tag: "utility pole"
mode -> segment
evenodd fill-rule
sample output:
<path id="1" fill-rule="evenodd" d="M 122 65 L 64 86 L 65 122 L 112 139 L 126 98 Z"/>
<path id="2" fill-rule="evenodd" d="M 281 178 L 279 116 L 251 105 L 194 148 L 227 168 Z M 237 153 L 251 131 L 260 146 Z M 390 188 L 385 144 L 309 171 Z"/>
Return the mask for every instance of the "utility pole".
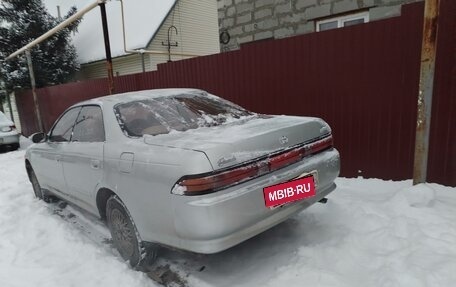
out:
<path id="1" fill-rule="evenodd" d="M 425 4 L 421 60 L 420 78 L 418 99 L 417 112 L 416 139 L 415 144 L 413 185 L 426 182 L 427 175 L 427 171 L 430 129 L 432 105 L 434 77 L 435 62 L 437 45 L 438 22 L 439 6 L 439 0 L 425 0 Z"/>
<path id="2" fill-rule="evenodd" d="M 104 39 L 105 46 L 106 60 L 108 77 L 108 81 L 109 93 L 113 95 L 114 89 L 114 81 L 113 72 L 112 61 L 110 45 L 108 28 L 106 12 L 105 3 L 104 1 L 103 1 L 99 3 L 101 14 L 102 23 Z"/>
<path id="3" fill-rule="evenodd" d="M 28 68 L 30 76 L 32 91 L 33 99 L 35 107 L 35 111 L 39 127 L 40 132 L 44 132 L 44 127 L 41 116 L 39 104 L 37 97 L 36 90 L 36 86 L 34 73 L 32 60 L 30 50 L 26 48 L 25 52 L 27 60 Z"/>

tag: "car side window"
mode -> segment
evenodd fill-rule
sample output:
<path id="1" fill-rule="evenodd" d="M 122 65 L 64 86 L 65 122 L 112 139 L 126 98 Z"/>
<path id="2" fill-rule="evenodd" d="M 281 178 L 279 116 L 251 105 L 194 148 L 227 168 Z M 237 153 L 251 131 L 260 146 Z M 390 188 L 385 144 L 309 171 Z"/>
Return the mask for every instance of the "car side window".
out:
<path id="1" fill-rule="evenodd" d="M 66 142 L 70 141 L 74 125 L 77 117 L 81 108 L 77 107 L 67 111 L 58 121 L 54 126 L 49 138 L 50 142 Z"/>
<path id="2" fill-rule="evenodd" d="M 96 106 L 84 106 L 78 116 L 76 122 L 71 140 L 81 142 L 101 142 L 105 141 L 105 134 L 103 122 L 102 112 L 100 107 Z"/>

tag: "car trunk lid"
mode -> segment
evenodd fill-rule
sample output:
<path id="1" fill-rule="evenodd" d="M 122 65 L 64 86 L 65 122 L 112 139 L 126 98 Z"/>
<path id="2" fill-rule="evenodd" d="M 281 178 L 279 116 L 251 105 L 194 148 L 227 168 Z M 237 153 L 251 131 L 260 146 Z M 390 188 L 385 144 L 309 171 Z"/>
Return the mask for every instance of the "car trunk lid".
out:
<path id="1" fill-rule="evenodd" d="M 259 117 L 245 121 L 241 120 L 215 127 L 205 127 L 183 132 L 173 132 L 169 134 L 154 136 L 144 136 L 145 143 L 152 145 L 166 146 L 193 150 L 205 153 L 211 164 L 214 170 L 224 168 L 246 162 L 265 155 L 292 147 L 299 144 L 310 142 L 330 134 L 330 128 L 324 121 L 318 118 L 304 117 L 280 116 L 273 116 L 269 117 Z"/>

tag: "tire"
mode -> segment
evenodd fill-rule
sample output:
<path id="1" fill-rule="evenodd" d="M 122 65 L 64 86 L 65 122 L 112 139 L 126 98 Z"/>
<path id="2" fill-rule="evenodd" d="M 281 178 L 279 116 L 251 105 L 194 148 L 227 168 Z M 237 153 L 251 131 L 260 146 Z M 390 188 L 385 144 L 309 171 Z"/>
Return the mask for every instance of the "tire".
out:
<path id="1" fill-rule="evenodd" d="M 18 143 L 14 143 L 16 144 L 12 144 L 11 147 L 11 151 L 14 151 L 19 149 L 20 148 L 20 144 Z"/>
<path id="2" fill-rule="evenodd" d="M 141 240 L 134 223 L 127 209 L 123 203 L 115 194 L 108 199 L 106 207 L 106 212 L 107 224 L 113 240 L 113 244 L 119 252 L 121 256 L 125 261 L 129 261 L 130 266 L 139 270 L 141 270 L 151 264 L 156 259 L 156 250 L 155 246 L 147 246 L 147 244 Z"/>
<path id="3" fill-rule="evenodd" d="M 30 178 L 30 179 L 34 192 L 36 198 L 43 200 L 44 198 L 43 192 L 35 174 L 33 170 L 31 168 L 29 172 Z"/>

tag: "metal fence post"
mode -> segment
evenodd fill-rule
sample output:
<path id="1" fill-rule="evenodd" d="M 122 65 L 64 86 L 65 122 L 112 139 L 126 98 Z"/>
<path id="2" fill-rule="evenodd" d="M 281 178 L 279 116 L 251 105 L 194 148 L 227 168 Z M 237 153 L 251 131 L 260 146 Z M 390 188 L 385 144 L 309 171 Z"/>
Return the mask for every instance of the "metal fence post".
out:
<path id="1" fill-rule="evenodd" d="M 114 89 L 114 83 L 113 70 L 111 52 L 109 36 L 107 20 L 105 2 L 103 1 L 99 3 L 101 14 L 102 24 L 104 39 L 106 58 L 107 69 L 108 79 L 109 93 L 113 95 Z"/>
<path id="2" fill-rule="evenodd" d="M 432 105 L 435 61 L 436 56 L 439 6 L 439 0 L 425 0 L 425 4 L 421 60 L 420 78 L 418 99 L 417 112 L 416 138 L 415 145 L 413 184 L 415 185 L 426 181 L 427 174 L 428 152 Z"/>

